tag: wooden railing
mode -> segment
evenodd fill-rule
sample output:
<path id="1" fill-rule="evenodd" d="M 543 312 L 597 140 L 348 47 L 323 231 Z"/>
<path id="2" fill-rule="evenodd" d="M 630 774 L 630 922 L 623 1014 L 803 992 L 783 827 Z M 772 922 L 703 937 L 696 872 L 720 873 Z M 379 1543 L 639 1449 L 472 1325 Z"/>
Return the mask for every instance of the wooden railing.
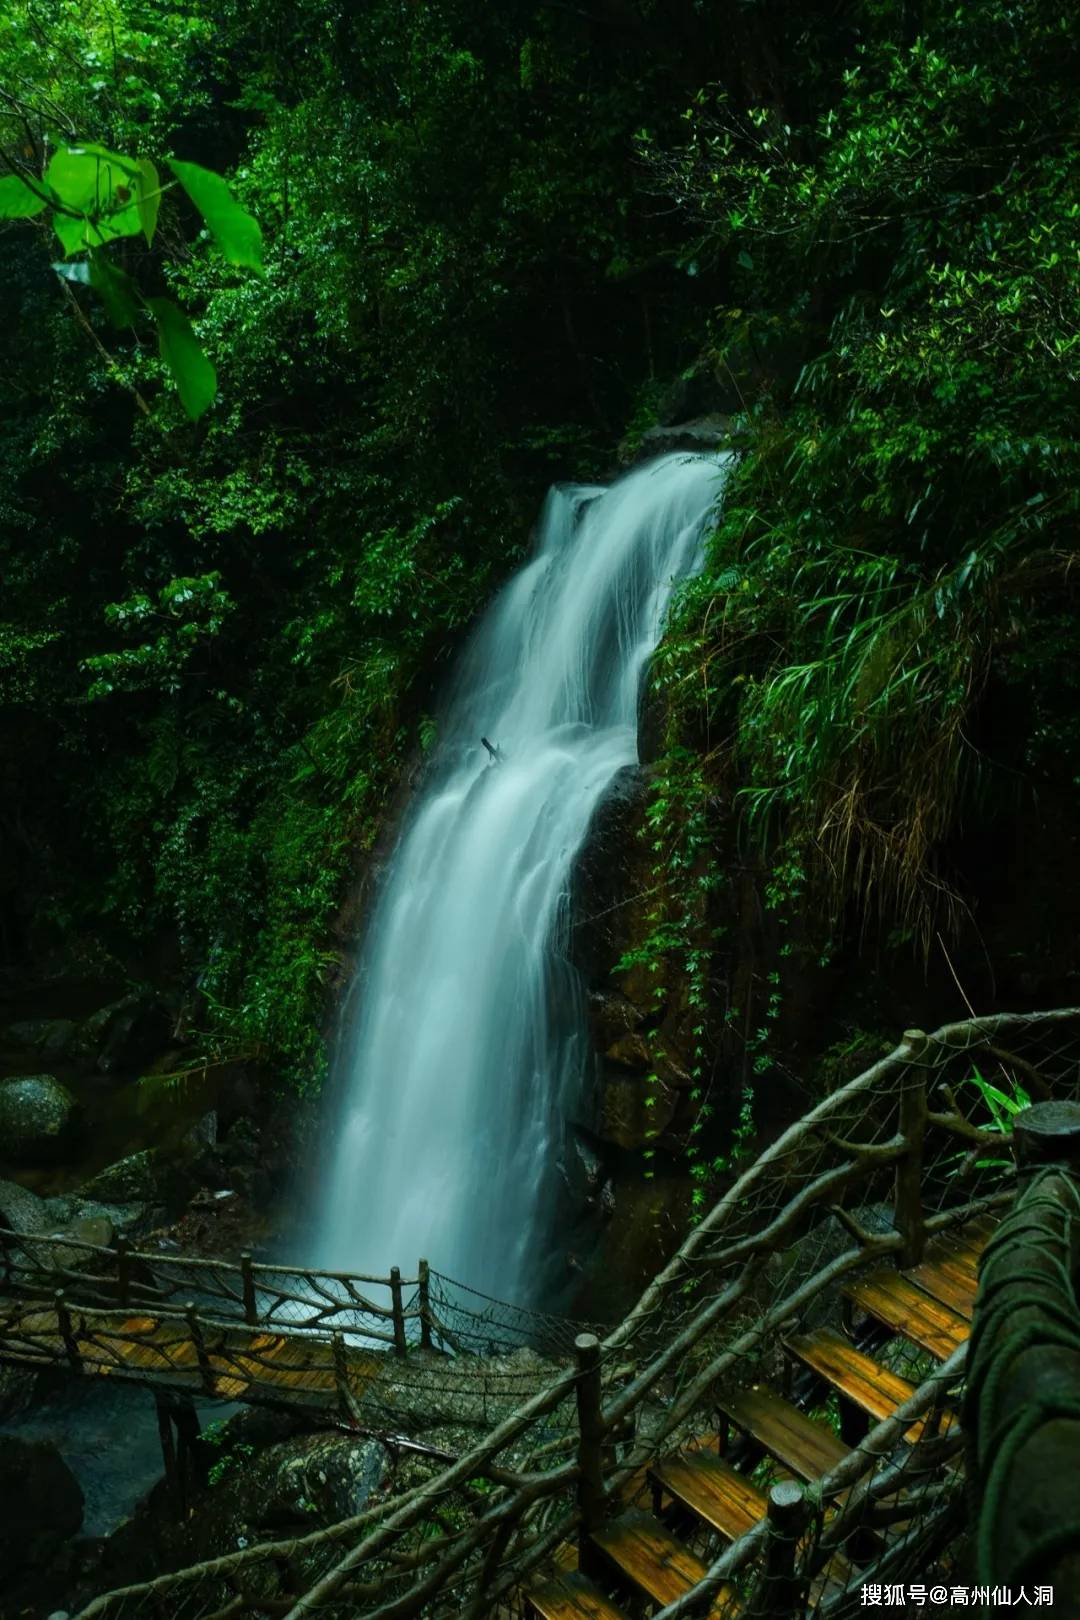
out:
<path id="1" fill-rule="evenodd" d="M 990 1587 L 1027 1588 L 1030 1602 L 1036 1586 L 1053 1588 L 1055 1604 L 1075 1614 L 1080 1587 L 1080 1131 L 1080 1103 L 1050 1101 L 1017 1116 L 1015 1134 L 1020 1183 L 1014 1208 L 999 1227 L 983 1259 L 969 1357 L 969 1379 L 963 1419 L 973 1511 L 971 1526 L 976 1581 Z"/>
<path id="2" fill-rule="evenodd" d="M 1011 1201 L 1015 1185 L 1006 1136 L 994 1128 L 970 1079 L 976 1062 L 1003 1085 L 1067 1095 L 1074 1091 L 1080 1045 L 1080 1008 L 966 1021 L 926 1034 L 911 1030 L 893 1052 L 825 1100 L 779 1138 L 722 1196 L 621 1323 L 598 1342 L 578 1342 L 576 1363 L 543 1384 L 424 1486 L 344 1523 L 288 1543 L 270 1543 L 93 1600 L 80 1619 L 139 1616 L 168 1594 L 170 1620 L 193 1620 L 228 1601 L 230 1615 L 262 1611 L 289 1620 L 363 1613 L 395 1620 L 514 1613 L 521 1584 L 565 1542 L 587 1531 L 623 1500 L 650 1461 L 696 1428 L 732 1376 L 747 1380 L 811 1303 L 830 1296 L 859 1269 L 894 1257 L 910 1265 L 933 1235 Z M 913 1512 L 911 1483 L 898 1482 L 888 1452 L 893 1440 L 940 1397 L 942 1379 L 963 1380 L 962 1359 L 953 1359 L 807 1496 L 814 1548 L 835 1550 L 850 1508 L 826 1520 L 824 1502 L 841 1490 L 881 1511 L 881 1497 L 901 1489 L 911 1522 L 905 1557 L 924 1552 L 954 1509 L 961 1479 L 939 1473 L 925 1512 Z M 665 1613 L 665 1620 L 704 1612 L 710 1590 L 757 1569 L 767 1525 L 737 1541 L 711 1569 L 705 1585 Z M 465 1377 L 467 1357 L 447 1361 L 447 1380 Z M 482 1475 L 495 1485 L 480 1498 L 469 1484 Z M 369 1408 L 377 1431 L 377 1379 Z"/>

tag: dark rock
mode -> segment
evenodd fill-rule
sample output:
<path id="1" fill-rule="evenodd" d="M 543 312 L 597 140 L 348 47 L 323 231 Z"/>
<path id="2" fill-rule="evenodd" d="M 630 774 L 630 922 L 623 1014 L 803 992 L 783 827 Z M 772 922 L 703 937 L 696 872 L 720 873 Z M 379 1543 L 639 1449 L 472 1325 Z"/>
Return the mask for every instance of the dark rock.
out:
<path id="1" fill-rule="evenodd" d="M 6 1037 L 14 1046 L 27 1049 L 38 1049 L 52 1023 L 50 1019 L 31 1019 L 19 1021 L 8 1026 L 5 1031 Z"/>
<path id="2" fill-rule="evenodd" d="M 134 995 L 125 999 L 114 1008 L 96 1064 L 99 1071 L 105 1073 L 117 1070 L 137 1070 L 150 1061 L 170 1039 L 173 1024 L 168 1009 L 155 999 Z"/>
<path id="3" fill-rule="evenodd" d="M 0 1517 L 0 1578 L 14 1576 L 28 1568 L 45 1567 L 51 1564 L 64 1542 L 78 1533 L 83 1520 L 83 1493 L 74 1475 L 52 1444 L 28 1441 L 12 1435 L 0 1435 L 0 1500 L 5 1508 Z"/>
<path id="4" fill-rule="evenodd" d="M 731 419 L 725 415 L 715 414 L 672 425 L 657 425 L 649 429 L 642 435 L 637 452 L 633 459 L 637 461 L 678 450 L 708 452 L 730 445 L 732 430 Z"/>
<path id="5" fill-rule="evenodd" d="M 640 1009 L 620 993 L 598 990 L 590 993 L 588 999 L 594 1047 L 603 1052 L 621 1037 L 634 1030 L 641 1023 L 643 1015 Z"/>
<path id="6" fill-rule="evenodd" d="M 647 1082 L 644 1076 L 606 1071 L 602 1081 L 598 1133 L 602 1140 L 624 1149 L 634 1149 L 654 1145 L 673 1122 L 678 1105 L 678 1093 L 668 1085 Z"/>
<path id="7" fill-rule="evenodd" d="M 136 1203 L 152 1203 L 159 1196 L 160 1176 L 157 1151 L 153 1149 L 144 1149 L 108 1166 L 85 1184 L 83 1191 L 92 1198 L 103 1202 Z"/>
<path id="8" fill-rule="evenodd" d="M 77 1235 L 76 1228 L 83 1223 L 107 1223 L 114 1233 L 128 1233 L 146 1220 L 147 1206 L 143 1203 L 112 1204 L 93 1199 L 69 1196 L 60 1196 L 44 1200 L 45 1219 L 42 1229 L 51 1235 L 66 1230 L 73 1236 Z"/>
<path id="9" fill-rule="evenodd" d="M 76 1219 L 62 1236 L 69 1236 L 81 1243 L 89 1244 L 99 1248 L 107 1248 L 112 1242 L 115 1230 L 111 1221 L 105 1214 L 96 1216 L 84 1216 Z"/>
<path id="10" fill-rule="evenodd" d="M 40 1019 L 25 1021 L 9 1026 L 8 1035 L 18 1045 L 38 1051 L 47 1060 L 58 1060 L 66 1057 L 71 1050 L 77 1034 L 77 1025 L 69 1019 Z"/>
<path id="11" fill-rule="evenodd" d="M 14 1077 L 0 1081 L 0 1139 L 5 1157 L 16 1163 L 29 1165 L 53 1162 L 61 1156 L 77 1131 L 80 1111 L 76 1100 L 70 1091 L 51 1075 L 37 1074 Z"/>
<path id="12" fill-rule="evenodd" d="M 12 1232 L 38 1232 L 47 1226 L 49 1219 L 47 1202 L 32 1192 L 9 1180 L 0 1180 L 0 1226 L 5 1226 Z"/>
<path id="13" fill-rule="evenodd" d="M 647 1072 L 652 1068 L 653 1060 L 648 1039 L 640 1033 L 629 1032 L 619 1037 L 604 1053 L 605 1060 L 618 1066 L 638 1073 Z"/>

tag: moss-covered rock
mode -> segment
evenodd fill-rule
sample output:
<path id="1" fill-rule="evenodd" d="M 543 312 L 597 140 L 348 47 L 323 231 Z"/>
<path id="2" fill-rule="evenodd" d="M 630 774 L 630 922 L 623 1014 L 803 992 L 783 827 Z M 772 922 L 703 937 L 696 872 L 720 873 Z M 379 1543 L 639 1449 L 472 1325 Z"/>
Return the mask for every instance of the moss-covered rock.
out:
<path id="1" fill-rule="evenodd" d="M 158 1196 L 161 1176 L 158 1155 L 155 1149 L 144 1149 L 108 1166 L 85 1184 L 83 1191 L 88 1197 L 106 1203 L 153 1203 Z"/>
<path id="2" fill-rule="evenodd" d="M 29 1165 L 52 1162 L 61 1156 L 77 1133 L 79 1122 L 79 1107 L 73 1094 L 54 1077 L 46 1073 L 8 1078 L 0 1082 L 0 1152 L 12 1163 Z"/>

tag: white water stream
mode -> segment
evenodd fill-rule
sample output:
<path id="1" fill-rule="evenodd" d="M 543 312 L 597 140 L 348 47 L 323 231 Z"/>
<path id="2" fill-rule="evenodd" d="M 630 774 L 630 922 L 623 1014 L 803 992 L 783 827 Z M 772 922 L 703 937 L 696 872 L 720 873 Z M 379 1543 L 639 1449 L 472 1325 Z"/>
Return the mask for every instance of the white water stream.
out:
<path id="1" fill-rule="evenodd" d="M 548 1239 L 566 1118 L 590 1073 L 581 984 L 567 957 L 571 871 L 599 802 L 618 770 L 637 761 L 638 704 L 643 674 L 660 635 L 673 584 L 700 566 L 703 532 L 719 492 L 723 459 L 674 453 L 633 471 L 609 488 L 557 485 L 546 499 L 536 553 L 493 602 L 470 643 L 449 696 L 434 757 L 403 827 L 369 929 L 356 994 L 359 1015 L 345 1047 L 340 1108 L 317 1228 L 317 1264 L 384 1275 L 393 1263 L 412 1276 L 418 1256 L 458 1279 L 504 1299 L 526 1301 Z M 493 761 L 481 737 L 500 750 Z"/>

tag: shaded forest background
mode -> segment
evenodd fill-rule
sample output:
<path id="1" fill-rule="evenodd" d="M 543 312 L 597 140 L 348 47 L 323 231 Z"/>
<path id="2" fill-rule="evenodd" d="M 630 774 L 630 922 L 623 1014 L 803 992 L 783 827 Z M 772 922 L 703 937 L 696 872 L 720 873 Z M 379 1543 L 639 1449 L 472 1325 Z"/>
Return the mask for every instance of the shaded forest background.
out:
<path id="1" fill-rule="evenodd" d="M 1080 43 L 1052 4 L 626 0 L 336 3 L 8 1 L 0 11 L 0 145 L 12 164 L 40 174 L 57 142 L 79 141 L 216 168 L 263 226 L 266 274 L 249 277 L 216 257 L 181 191 L 165 195 L 156 239 L 112 244 L 118 266 L 184 306 L 219 373 L 217 401 L 192 424 L 145 335 L 113 332 L 91 290 L 56 275 L 47 219 L 0 221 L 0 966 L 11 981 L 107 953 L 133 974 L 182 984 L 187 1038 L 208 1056 L 252 1055 L 300 1090 L 321 1080 L 328 990 L 341 978 L 342 905 L 401 785 L 435 735 L 437 687 L 467 626 L 523 554 L 544 487 L 554 478 L 608 476 L 656 422 L 721 413 L 740 455 L 704 573 L 685 591 L 654 671 L 658 719 L 643 843 L 654 897 L 623 964 L 681 984 L 693 1023 L 698 1128 L 726 1028 L 743 1054 L 721 1114 L 730 1123 L 786 1063 L 812 1004 L 817 1051 L 861 1052 L 882 1020 L 960 1008 L 944 952 L 979 1007 L 1075 1001 L 1080 648 L 1075 615 L 1080 244 Z M 739 871 L 741 933 L 723 899 Z"/>

